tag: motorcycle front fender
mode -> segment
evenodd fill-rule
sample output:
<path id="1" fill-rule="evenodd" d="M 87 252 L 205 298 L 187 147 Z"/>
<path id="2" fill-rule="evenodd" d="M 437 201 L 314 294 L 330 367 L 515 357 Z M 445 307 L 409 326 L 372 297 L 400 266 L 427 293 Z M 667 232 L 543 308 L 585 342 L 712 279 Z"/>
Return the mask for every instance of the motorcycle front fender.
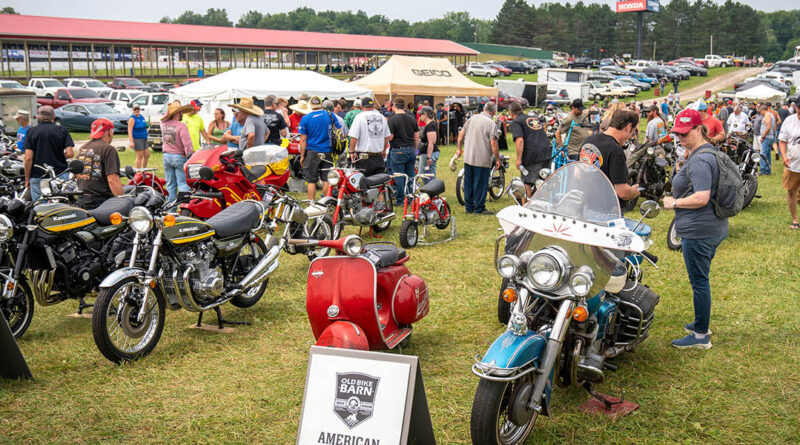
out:
<path id="1" fill-rule="evenodd" d="M 327 208 L 329 206 L 335 206 L 337 202 L 337 199 L 332 196 L 326 196 L 317 201 L 317 204 Z"/>
<path id="2" fill-rule="evenodd" d="M 459 178 L 464 176 L 464 170 L 465 172 L 464 168 L 461 168 L 458 173 L 457 176 L 458 178 L 459 176 Z"/>
<path id="3" fill-rule="evenodd" d="M 517 335 L 508 330 L 495 340 L 479 362 L 474 365 L 473 370 L 479 377 L 491 380 L 505 380 L 502 378 L 518 374 L 521 368 L 529 366 L 538 368 L 540 357 L 547 343 L 547 338 L 535 332 L 529 332 L 523 335 Z"/>
<path id="4" fill-rule="evenodd" d="M 134 267 L 128 267 L 116 270 L 104 278 L 99 287 L 102 289 L 105 288 L 110 288 L 123 281 L 132 277 L 136 279 L 139 284 L 143 284 L 146 271 L 145 269 Z"/>
<path id="5" fill-rule="evenodd" d="M 318 346 L 369 351 L 369 342 L 366 337 L 365 332 L 356 324 L 352 322 L 343 320 L 338 320 L 326 327 L 319 337 L 316 344 Z"/>

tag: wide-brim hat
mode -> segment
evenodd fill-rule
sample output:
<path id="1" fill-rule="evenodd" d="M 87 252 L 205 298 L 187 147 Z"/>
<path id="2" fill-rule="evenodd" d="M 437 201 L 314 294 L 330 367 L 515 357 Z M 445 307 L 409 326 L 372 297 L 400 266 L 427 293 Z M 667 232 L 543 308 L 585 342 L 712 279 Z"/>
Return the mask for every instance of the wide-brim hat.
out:
<path id="1" fill-rule="evenodd" d="M 301 114 L 307 114 L 311 113 L 312 109 L 308 101 L 301 100 L 296 103 L 288 107 L 291 109 L 291 110 Z"/>
<path id="2" fill-rule="evenodd" d="M 264 112 L 261 108 L 255 105 L 252 98 L 241 98 L 238 104 L 229 104 L 230 107 L 257 116 L 262 116 Z"/>
<path id="3" fill-rule="evenodd" d="M 183 113 L 190 111 L 194 111 L 192 105 L 181 105 L 179 101 L 174 101 L 168 105 L 167 109 L 167 113 L 161 118 L 161 121 L 169 120 L 176 114 L 180 112 Z"/>

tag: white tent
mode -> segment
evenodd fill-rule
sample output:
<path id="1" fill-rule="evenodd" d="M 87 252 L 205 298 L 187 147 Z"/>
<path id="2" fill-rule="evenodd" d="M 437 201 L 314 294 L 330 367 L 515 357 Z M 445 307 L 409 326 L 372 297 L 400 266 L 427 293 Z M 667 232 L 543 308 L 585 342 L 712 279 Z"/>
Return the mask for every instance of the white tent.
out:
<path id="1" fill-rule="evenodd" d="M 227 104 L 233 103 L 234 99 L 254 96 L 259 99 L 272 94 L 278 97 L 297 98 L 304 94 L 334 99 L 343 98 L 350 100 L 373 95 L 371 90 L 312 71 L 301 70 L 256 69 L 236 68 L 175 89 L 171 93 L 184 104 L 197 98 L 204 104 L 200 114 L 207 123 L 213 120 L 213 112 L 215 108 L 222 108 L 228 111 Z M 230 113 L 225 119 L 230 120 Z"/>
<path id="2" fill-rule="evenodd" d="M 786 98 L 786 93 L 774 88 L 767 84 L 761 83 L 744 89 L 740 88 L 735 94 L 735 99 L 740 101 L 743 100 L 767 101 L 776 102 L 780 102 Z"/>

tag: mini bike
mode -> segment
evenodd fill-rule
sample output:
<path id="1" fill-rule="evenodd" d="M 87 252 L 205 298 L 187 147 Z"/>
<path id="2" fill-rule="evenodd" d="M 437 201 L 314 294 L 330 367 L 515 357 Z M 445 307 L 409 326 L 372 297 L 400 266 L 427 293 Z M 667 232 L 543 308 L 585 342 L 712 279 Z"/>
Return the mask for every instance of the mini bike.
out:
<path id="1" fill-rule="evenodd" d="M 412 248 L 418 245 L 431 245 L 452 240 L 457 236 L 455 219 L 446 200 L 442 195 L 446 189 L 443 181 L 439 179 L 432 179 L 427 184 L 420 186 L 419 181 L 423 178 L 432 178 L 432 174 L 419 174 L 411 178 L 407 175 L 395 172 L 394 177 L 406 177 L 405 186 L 406 191 L 403 212 L 403 220 L 399 232 L 399 240 L 402 248 Z M 450 237 L 440 241 L 426 242 L 430 224 L 441 231 L 450 227 Z M 420 227 L 423 231 L 420 236 Z"/>

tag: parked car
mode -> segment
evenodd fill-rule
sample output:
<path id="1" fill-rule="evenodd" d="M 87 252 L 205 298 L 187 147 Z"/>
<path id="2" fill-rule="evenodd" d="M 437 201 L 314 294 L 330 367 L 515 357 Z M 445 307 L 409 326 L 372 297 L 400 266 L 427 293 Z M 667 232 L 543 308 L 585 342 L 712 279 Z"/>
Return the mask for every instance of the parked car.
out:
<path id="1" fill-rule="evenodd" d="M 603 72 L 611 74 L 615 76 L 630 76 L 631 72 L 620 67 L 615 65 L 609 66 L 603 66 L 598 69 L 599 72 Z"/>
<path id="2" fill-rule="evenodd" d="M 645 68 L 656 66 L 656 63 L 652 61 L 643 60 L 633 61 L 625 66 L 627 70 L 637 72 L 641 72 Z"/>
<path id="3" fill-rule="evenodd" d="M 174 86 L 174 84 L 170 82 L 149 82 L 145 85 L 152 87 L 153 88 L 153 92 L 167 92 L 171 90 Z"/>
<path id="4" fill-rule="evenodd" d="M 630 91 L 626 89 L 615 88 L 610 85 L 601 85 L 596 79 L 588 82 L 590 86 L 589 95 L 590 98 L 598 101 L 606 97 L 616 98 L 633 96 L 634 94 Z"/>
<path id="5" fill-rule="evenodd" d="M 495 77 L 499 76 L 499 71 L 496 70 L 485 65 L 478 64 L 474 64 L 467 67 L 466 72 L 468 75 L 477 76 Z"/>
<path id="6" fill-rule="evenodd" d="M 501 91 L 496 98 L 492 97 L 488 98 L 492 101 L 495 101 L 499 109 L 505 109 L 513 102 L 517 102 L 524 108 L 529 106 L 528 100 L 524 98 L 512 95 Z"/>
<path id="7" fill-rule="evenodd" d="M 614 90 L 618 91 L 622 91 L 632 94 L 630 95 L 635 95 L 639 93 L 639 88 L 632 84 L 627 84 L 622 81 L 618 80 L 613 81 L 608 83 L 608 87 Z"/>
<path id="8" fill-rule="evenodd" d="M 672 82 L 675 79 L 680 77 L 677 74 L 667 70 L 662 67 L 653 67 L 651 68 L 646 68 L 642 70 L 643 73 L 651 77 L 655 77 L 660 80 L 664 77 L 668 82 Z"/>
<path id="9" fill-rule="evenodd" d="M 24 86 L 17 81 L 13 80 L 6 80 L 0 79 L 0 88 L 13 89 L 20 89 L 28 91 L 33 91 L 33 89 L 28 87 Z"/>
<path id="10" fill-rule="evenodd" d="M 620 82 L 624 85 L 632 85 L 638 88 L 639 91 L 646 91 L 651 88 L 651 84 L 646 82 L 640 81 L 632 77 L 628 76 L 625 76 L 615 79 Z"/>
<path id="11" fill-rule="evenodd" d="M 594 80 L 598 81 L 602 83 L 611 81 L 616 79 L 616 76 L 611 73 L 604 71 L 593 71 L 588 74 L 588 80 Z"/>
<path id="12" fill-rule="evenodd" d="M 542 62 L 536 59 L 532 59 L 528 60 L 523 61 L 536 70 L 542 69 L 545 68 L 549 68 L 549 65 Z"/>
<path id="13" fill-rule="evenodd" d="M 528 74 L 535 71 L 532 67 L 528 65 L 523 62 L 517 61 L 500 61 L 496 63 L 510 69 L 515 73 L 521 73 Z"/>
<path id="14" fill-rule="evenodd" d="M 733 66 L 733 60 L 717 55 L 706 55 L 705 57 L 698 60 L 703 60 L 706 62 L 706 66 L 710 68 L 719 67 L 723 67 Z"/>
<path id="15" fill-rule="evenodd" d="M 734 91 L 738 90 L 738 89 L 744 85 L 752 83 L 762 83 L 770 86 L 787 94 L 787 95 L 791 93 L 791 87 L 785 84 L 781 83 L 774 79 L 769 79 L 757 78 L 749 81 L 737 82 L 734 85 Z"/>
<path id="16" fill-rule="evenodd" d="M 695 65 L 701 67 L 706 67 L 707 63 L 705 60 L 697 59 L 690 57 L 681 57 L 683 58 L 676 59 L 668 62 L 667 65 L 673 65 L 686 64 L 686 63 Z"/>
<path id="17" fill-rule="evenodd" d="M 758 79 L 773 79 L 781 83 L 791 87 L 792 85 L 792 76 L 779 72 L 775 71 L 769 72 L 770 71 L 761 73 L 756 76 L 745 79 L 745 82 L 747 82 Z"/>
<path id="18" fill-rule="evenodd" d="M 546 68 L 553 68 L 558 66 L 558 64 L 555 60 L 551 59 L 535 59 L 544 65 L 546 65 L 545 69 Z"/>
<path id="19" fill-rule="evenodd" d="M 102 97 L 106 97 L 113 90 L 98 80 L 89 78 L 69 78 L 64 80 L 67 87 L 84 88 L 90 89 Z"/>
<path id="20" fill-rule="evenodd" d="M 31 78 L 28 83 L 28 87 L 34 90 L 37 96 L 42 97 L 53 97 L 58 89 L 65 88 L 65 85 L 59 80 L 52 78 Z"/>
<path id="21" fill-rule="evenodd" d="M 187 78 L 174 85 L 176 87 L 180 87 L 202 80 L 202 78 L 199 78 L 194 77 L 190 78 Z"/>
<path id="22" fill-rule="evenodd" d="M 590 58 L 584 57 L 579 57 L 572 61 L 567 63 L 567 67 L 571 69 L 578 68 L 585 68 L 589 69 L 592 68 L 597 67 L 598 63 L 596 60 Z"/>
<path id="23" fill-rule="evenodd" d="M 498 64 L 485 64 L 486 67 L 492 68 L 498 71 L 501 76 L 506 76 L 511 75 L 513 71 L 510 69 Z"/>
<path id="24" fill-rule="evenodd" d="M 476 96 L 451 96 L 445 98 L 445 103 L 453 104 L 456 103 L 460 103 L 465 110 L 470 109 L 476 109 L 480 102 L 480 98 Z"/>
<path id="25" fill-rule="evenodd" d="M 58 108 L 64 105 L 72 103 L 113 103 L 108 99 L 100 97 L 97 93 L 90 89 L 84 88 L 62 88 L 55 91 L 55 95 L 52 97 L 37 98 L 37 103 L 41 106 L 51 106 L 54 108 Z"/>
<path id="26" fill-rule="evenodd" d="M 599 62 L 599 66 L 612 66 L 616 65 L 616 63 L 613 58 L 602 58 Z"/>
<path id="27" fill-rule="evenodd" d="M 115 90 L 110 93 L 108 99 L 114 102 L 113 107 L 118 111 L 124 113 L 130 112 L 130 108 L 128 107 L 128 103 L 136 97 L 144 92 L 140 90 Z"/>
<path id="28" fill-rule="evenodd" d="M 566 89 L 554 90 L 547 89 L 546 102 L 561 105 L 569 104 L 572 101 L 570 101 L 568 93 Z"/>
<path id="29" fill-rule="evenodd" d="M 128 108 L 132 109 L 134 105 L 139 105 L 141 112 L 145 119 L 149 119 L 151 115 L 159 113 L 164 104 L 169 103 L 170 93 L 144 93 L 137 96 L 128 103 Z"/>
<path id="30" fill-rule="evenodd" d="M 93 121 L 100 118 L 105 118 L 110 120 L 114 123 L 116 131 L 127 132 L 129 114 L 118 113 L 110 104 L 102 103 L 79 103 L 65 105 L 55 110 L 55 123 L 64 127 L 70 130 L 85 131 L 89 131 Z"/>
<path id="31" fill-rule="evenodd" d="M 691 63 L 682 62 L 674 65 L 679 68 L 689 72 L 692 76 L 707 76 L 708 72 L 707 69 L 701 66 Z"/>
<path id="32" fill-rule="evenodd" d="M 631 77 L 636 80 L 642 82 L 647 83 L 652 86 L 656 85 L 659 83 L 657 78 L 648 76 L 647 74 L 640 72 L 633 72 L 630 77 Z"/>
<path id="33" fill-rule="evenodd" d="M 132 89 L 139 90 L 145 92 L 150 92 L 153 88 L 146 85 L 139 80 L 134 78 L 116 78 L 108 84 L 111 88 L 116 90 L 121 89 Z"/>

